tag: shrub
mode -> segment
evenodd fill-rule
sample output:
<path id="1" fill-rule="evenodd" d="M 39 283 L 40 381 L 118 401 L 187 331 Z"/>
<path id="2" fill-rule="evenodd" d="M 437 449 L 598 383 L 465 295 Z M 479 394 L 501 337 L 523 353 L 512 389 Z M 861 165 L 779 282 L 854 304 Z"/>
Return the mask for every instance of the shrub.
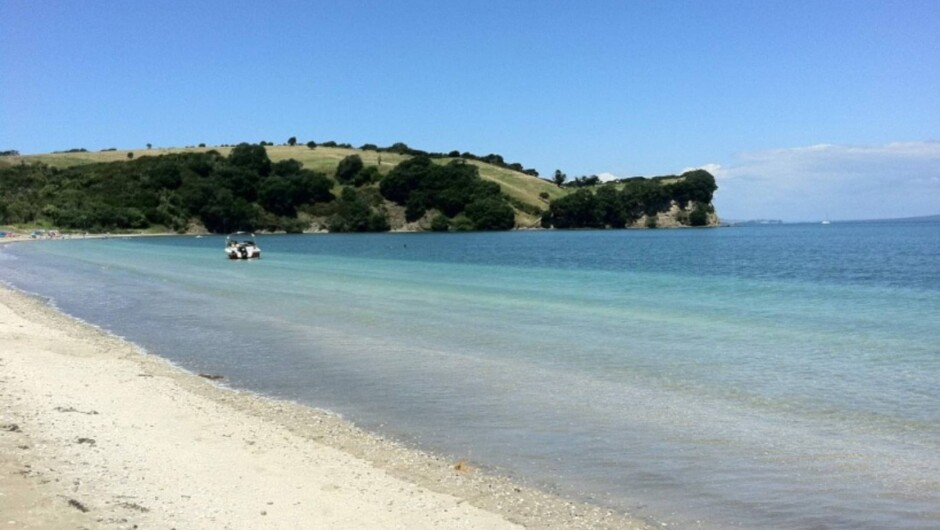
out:
<path id="1" fill-rule="evenodd" d="M 351 183 L 359 172 L 363 170 L 364 165 L 360 156 L 356 154 L 352 154 L 342 159 L 338 165 L 335 173 L 335 177 L 338 182 L 342 184 L 346 184 Z"/>
<path id="2" fill-rule="evenodd" d="M 497 197 L 492 196 L 476 200 L 467 206 L 465 213 L 468 218 L 472 221 L 476 230 L 508 230 L 513 228 L 515 221 L 513 209 L 504 201 Z"/>
<path id="3" fill-rule="evenodd" d="M 447 232 L 450 228 L 450 219 L 442 214 L 438 214 L 432 218 L 431 225 L 431 230 L 438 232 Z"/>
<path id="4" fill-rule="evenodd" d="M 253 171 L 262 176 L 266 176 L 270 173 L 271 167 L 271 162 L 264 147 L 264 142 L 258 145 L 254 145 L 246 143 L 242 143 L 233 148 L 228 158 L 228 162 L 232 165 L 245 168 L 249 170 Z"/>
<path id="5" fill-rule="evenodd" d="M 328 221 L 328 227 L 331 232 L 377 232 L 386 231 L 390 228 L 384 212 L 373 211 L 366 196 L 356 192 L 353 188 L 345 187 L 340 198 L 337 202 L 336 212 Z"/>
<path id="6" fill-rule="evenodd" d="M 450 225 L 451 230 L 461 232 L 467 231 L 471 231 L 475 229 L 473 221 L 466 216 L 465 214 L 461 213 L 452 219 Z"/>
<path id="7" fill-rule="evenodd" d="M 377 166 L 368 166 L 359 171 L 352 180 L 353 186 L 360 187 L 380 180 L 381 176 Z"/>
<path id="8" fill-rule="evenodd" d="M 689 215 L 689 224 L 692 226 L 706 226 L 708 222 L 708 213 L 706 208 L 700 203 L 696 203 L 696 204 L 692 211 Z"/>

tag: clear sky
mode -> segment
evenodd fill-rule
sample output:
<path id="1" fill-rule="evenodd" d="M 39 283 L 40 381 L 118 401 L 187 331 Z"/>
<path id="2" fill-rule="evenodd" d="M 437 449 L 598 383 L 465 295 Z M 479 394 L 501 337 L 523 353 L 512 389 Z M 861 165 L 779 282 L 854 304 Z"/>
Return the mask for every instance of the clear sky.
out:
<path id="1" fill-rule="evenodd" d="M 0 150 L 16 149 L 25 154 L 81 147 L 90 149 L 270 141 L 307 140 L 387 145 L 400 141 L 424 150 L 496 153 L 548 176 L 558 168 L 570 175 L 654 176 L 694 167 L 709 167 L 720 180 L 715 204 L 723 218 L 769 217 L 792 220 L 873 218 L 940 213 L 940 1 L 534 1 L 337 1 L 324 2 L 0 0 Z"/>

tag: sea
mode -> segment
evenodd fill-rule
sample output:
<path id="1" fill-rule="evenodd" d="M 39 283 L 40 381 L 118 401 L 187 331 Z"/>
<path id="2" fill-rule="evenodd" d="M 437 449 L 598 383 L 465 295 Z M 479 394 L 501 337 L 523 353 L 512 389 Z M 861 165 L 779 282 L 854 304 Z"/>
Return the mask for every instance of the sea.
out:
<path id="1" fill-rule="evenodd" d="M 60 310 L 123 337 L 191 371 L 224 375 L 229 386 L 333 411 L 364 428 L 564 496 L 635 514 L 659 525 L 678 528 L 869 529 L 940 529 L 940 221 L 768 225 L 711 229 L 258 236 L 263 259 L 244 262 L 224 259 L 224 237 L 153 237 L 49 241 L 0 247 L 0 280 L 43 298 Z"/>

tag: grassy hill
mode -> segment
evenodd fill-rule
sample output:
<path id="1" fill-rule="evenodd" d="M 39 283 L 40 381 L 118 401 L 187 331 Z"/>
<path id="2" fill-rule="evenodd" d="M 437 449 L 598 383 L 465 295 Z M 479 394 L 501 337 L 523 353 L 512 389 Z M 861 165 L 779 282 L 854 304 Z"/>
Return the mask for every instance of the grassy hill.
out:
<path id="1" fill-rule="evenodd" d="M 569 191 L 539 178 L 524 173 L 474 160 L 467 161 L 478 167 L 482 178 L 499 184 L 504 194 L 529 208 L 516 206 L 516 225 L 522 227 L 533 227 L 539 224 L 539 216 L 535 210 L 546 210 L 548 202 L 539 195 L 546 192 L 551 200 L 566 195 Z M 381 152 L 350 148 L 317 146 L 314 150 L 302 145 L 291 146 L 277 145 L 264 147 L 273 162 L 290 159 L 303 163 L 305 169 L 323 172 L 332 175 L 340 161 L 351 154 L 359 155 L 366 166 L 377 166 L 382 174 L 386 174 L 397 165 L 412 156 L 388 152 Z M 75 152 L 63 152 L 34 155 L 8 156 L 0 158 L 0 166 L 39 162 L 53 167 L 64 168 L 81 165 L 105 162 L 127 161 L 129 152 L 136 158 L 169 154 L 216 151 L 227 157 L 233 147 L 215 147 L 164 148 Z M 454 159 L 447 157 L 434 160 L 440 164 L 445 164 Z"/>
<path id="2" fill-rule="evenodd" d="M 451 161 L 458 160 L 477 169 L 478 179 L 499 185 L 493 192 L 508 202 L 503 219 L 519 228 L 540 227 L 568 228 L 714 226 L 718 224 L 718 218 L 711 203 L 713 192 L 716 188 L 713 176 L 702 170 L 650 178 L 635 177 L 602 184 L 596 176 L 577 178 L 562 187 L 517 169 L 520 164 L 506 164 L 498 154 L 480 158 L 465 152 L 461 157 L 434 155 L 428 167 L 452 167 Z M 352 155 L 358 155 L 365 166 L 376 169 L 384 187 L 391 182 L 387 175 L 393 176 L 419 160 L 411 155 L 419 153 L 401 143 L 387 150 L 363 149 L 336 146 L 266 145 L 262 153 L 274 164 L 293 159 L 303 164 L 303 169 L 327 175 L 322 184 L 338 199 L 346 189 L 334 176 L 341 161 Z M 0 157 L 0 168 L 38 163 L 57 169 L 74 171 L 77 166 L 115 162 L 159 163 L 164 155 L 205 157 L 207 152 L 215 151 L 227 159 L 233 150 L 233 146 L 58 152 L 48 154 Z M 392 229 L 429 229 L 427 215 L 419 226 L 411 222 L 422 213 L 409 217 L 404 199 L 396 199 L 397 204 L 380 194 L 376 177 L 372 177 L 371 183 L 360 190 L 365 194 L 359 198 L 384 213 Z M 322 227 L 324 218 L 336 214 L 337 208 L 304 208 L 303 221 Z M 112 187 L 134 188 L 140 170 L 127 169 L 124 177 L 116 176 Z M 458 189 L 464 189 L 457 173 L 435 183 L 449 182 Z M 290 207 L 277 215 L 294 216 L 294 208 Z M 217 180 L 215 186 L 230 187 L 229 180 Z M 120 208 L 120 198 L 112 197 L 110 206 Z M 269 203 L 272 212 L 278 211 L 277 204 Z M 91 169 L 92 172 L 110 172 L 103 169 Z M 426 205 L 433 217 L 434 206 Z M 447 212 L 448 218 L 453 218 L 454 212 Z M 429 190 L 420 193 L 441 193 Z"/>

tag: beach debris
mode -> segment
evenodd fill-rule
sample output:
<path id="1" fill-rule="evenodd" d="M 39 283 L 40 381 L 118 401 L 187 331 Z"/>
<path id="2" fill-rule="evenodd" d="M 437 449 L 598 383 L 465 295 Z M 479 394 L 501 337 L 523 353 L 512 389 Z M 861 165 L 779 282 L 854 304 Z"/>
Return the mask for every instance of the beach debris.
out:
<path id="1" fill-rule="evenodd" d="M 89 508 L 79 501 L 75 499 L 69 499 L 68 504 L 73 507 L 86 514 L 89 510 Z"/>
<path id="2" fill-rule="evenodd" d="M 0 430 L 10 432 L 20 432 L 20 427 L 16 424 L 11 424 L 13 423 L 9 424 L 6 424 L 0 425 Z"/>
<path id="3" fill-rule="evenodd" d="M 63 412 L 65 413 L 70 412 L 74 412 L 89 415 L 96 415 L 99 413 L 94 410 L 87 411 L 83 411 L 76 409 L 73 407 L 62 407 L 60 406 L 53 409 L 59 412 Z"/>
<path id="4" fill-rule="evenodd" d="M 459 474 L 460 473 L 468 474 L 474 472 L 473 467 L 468 464 L 465 460 L 460 460 L 453 465 L 453 469 Z"/>
<path id="5" fill-rule="evenodd" d="M 123 502 L 118 505 L 123 508 L 140 512 L 145 513 L 151 511 L 145 507 L 132 502 Z"/>
<path id="6" fill-rule="evenodd" d="M 215 381 L 216 380 L 220 380 L 224 379 L 224 376 L 216 374 L 199 373 L 198 376 L 206 379 Z"/>
<path id="7" fill-rule="evenodd" d="M 77 444 L 82 444 L 95 445 L 96 441 L 94 439 L 85 437 L 81 437 L 77 439 Z"/>

